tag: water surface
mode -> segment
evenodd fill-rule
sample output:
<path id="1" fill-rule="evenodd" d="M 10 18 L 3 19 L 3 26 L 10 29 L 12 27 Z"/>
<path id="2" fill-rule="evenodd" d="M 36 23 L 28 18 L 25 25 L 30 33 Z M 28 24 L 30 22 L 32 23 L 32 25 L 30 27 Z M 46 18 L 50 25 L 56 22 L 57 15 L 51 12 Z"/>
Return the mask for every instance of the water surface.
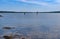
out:
<path id="1" fill-rule="evenodd" d="M 21 34 L 25 34 L 24 35 L 28 34 L 32 35 L 37 34 L 38 36 L 42 35 L 40 36 L 45 35 L 52 37 L 57 37 L 60 36 L 60 13 L 38 13 L 38 15 L 35 13 L 26 13 L 25 15 L 22 13 L 0 13 L 0 15 L 4 16 L 2 17 L 0 17 L 0 34 L 5 34 L 1 32 L 5 32 L 4 29 L 1 29 L 5 26 L 9 26 L 17 28 L 13 30 L 8 31 L 10 32 L 14 32 L 13 33 L 17 31 Z M 55 35 L 56 36 L 54 36 L 54 35 Z"/>

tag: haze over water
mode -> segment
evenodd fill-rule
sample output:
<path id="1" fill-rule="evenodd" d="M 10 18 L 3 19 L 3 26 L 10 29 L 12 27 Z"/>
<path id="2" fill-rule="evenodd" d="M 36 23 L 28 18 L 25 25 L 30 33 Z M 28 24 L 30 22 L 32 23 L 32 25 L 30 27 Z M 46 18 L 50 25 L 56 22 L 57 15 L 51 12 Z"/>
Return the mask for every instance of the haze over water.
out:
<path id="1" fill-rule="evenodd" d="M 47 36 L 54 37 L 57 36 L 55 37 L 60 36 L 60 13 L 38 13 L 38 15 L 35 13 L 26 13 L 25 15 L 22 13 L 0 13 L 0 15 L 4 16 L 2 17 L 0 17 L 0 35 L 1 33 L 4 34 L 1 32 L 5 31 L 1 28 L 5 26 L 9 26 L 13 27 L 12 26 L 17 28 L 15 30 L 11 30 L 12 32 L 19 31 L 20 33 L 27 34 L 28 33 L 33 34 L 33 32 L 37 34 L 37 35 L 41 35 L 42 31 L 43 33 L 47 33 L 49 35 Z M 56 36 L 54 36 L 54 35 L 55 35 Z"/>

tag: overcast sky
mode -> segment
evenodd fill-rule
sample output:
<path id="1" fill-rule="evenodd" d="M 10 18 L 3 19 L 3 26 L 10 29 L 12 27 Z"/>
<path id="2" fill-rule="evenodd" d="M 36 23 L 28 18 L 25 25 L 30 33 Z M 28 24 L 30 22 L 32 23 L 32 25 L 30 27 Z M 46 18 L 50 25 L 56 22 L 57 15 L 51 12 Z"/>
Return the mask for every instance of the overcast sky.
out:
<path id="1" fill-rule="evenodd" d="M 0 0 L 0 10 L 7 11 L 5 10 L 12 11 L 59 11 L 60 9 L 60 0 Z"/>

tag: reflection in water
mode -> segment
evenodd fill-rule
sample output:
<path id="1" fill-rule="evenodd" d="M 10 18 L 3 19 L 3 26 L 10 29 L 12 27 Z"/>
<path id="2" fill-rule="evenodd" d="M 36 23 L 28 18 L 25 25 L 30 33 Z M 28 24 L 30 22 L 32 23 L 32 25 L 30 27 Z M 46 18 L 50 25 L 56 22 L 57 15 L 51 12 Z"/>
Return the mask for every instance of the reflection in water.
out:
<path id="1" fill-rule="evenodd" d="M 24 13 L 2 13 L 4 14 L 0 13 L 2 16 L 5 16 L 3 17 L 1 17 L 0 20 L 0 35 L 3 36 L 4 34 L 4 33 L 8 35 L 11 35 L 16 37 L 19 36 L 20 38 L 21 39 L 27 38 L 26 39 L 28 38 L 29 39 L 59 39 L 60 37 L 60 13 L 38 13 L 38 15 L 35 14 L 37 13 L 26 13 L 24 16 Z M 3 27 L 8 28 L 6 29 L 11 29 L 9 27 L 15 27 L 15 29 L 8 30 L 8 33 L 7 31 L 5 32 L 6 31 L 2 29 Z M 12 35 L 12 33 L 13 33 L 13 34 Z M 26 36 L 26 37 L 25 38 L 25 36 Z M 7 27 L 6 27 L 6 26 L 7 26 Z"/>

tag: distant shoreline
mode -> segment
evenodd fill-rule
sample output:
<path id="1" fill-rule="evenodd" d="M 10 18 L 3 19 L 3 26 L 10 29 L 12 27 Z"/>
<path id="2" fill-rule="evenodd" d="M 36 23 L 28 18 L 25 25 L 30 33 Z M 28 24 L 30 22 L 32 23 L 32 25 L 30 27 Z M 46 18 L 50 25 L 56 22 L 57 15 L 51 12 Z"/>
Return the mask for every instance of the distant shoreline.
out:
<path id="1" fill-rule="evenodd" d="M 60 13 L 60 11 L 56 11 L 46 12 L 21 12 L 9 11 L 0 11 L 0 13 Z"/>

